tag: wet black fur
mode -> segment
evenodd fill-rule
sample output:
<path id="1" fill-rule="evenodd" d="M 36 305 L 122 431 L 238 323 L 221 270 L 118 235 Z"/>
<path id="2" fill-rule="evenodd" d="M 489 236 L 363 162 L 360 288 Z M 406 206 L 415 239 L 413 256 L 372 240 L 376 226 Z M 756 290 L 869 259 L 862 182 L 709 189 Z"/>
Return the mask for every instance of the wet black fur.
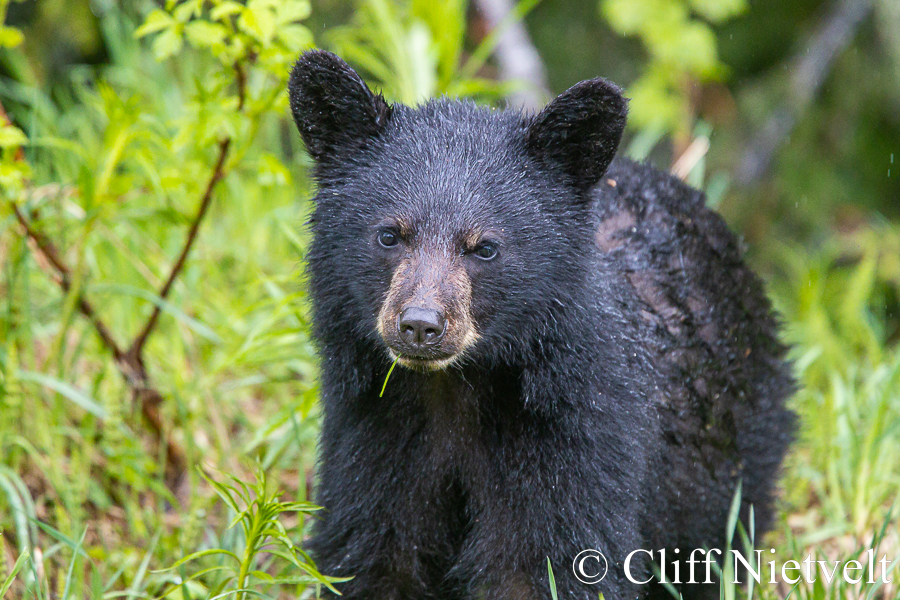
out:
<path id="1" fill-rule="evenodd" d="M 601 590 L 609 600 L 659 595 L 661 588 L 628 584 L 620 567 L 626 554 L 635 549 L 723 547 L 727 511 L 738 480 L 743 480 L 743 520 L 754 504 L 758 537 L 771 525 L 773 488 L 794 425 L 784 403 L 793 386 L 773 315 L 759 280 L 743 265 L 739 245 L 720 217 L 706 208 L 702 194 L 649 166 L 612 158 L 625 118 L 625 103 L 616 87 L 602 80 L 584 81 L 535 118 L 442 99 L 415 109 L 384 103 L 336 56 L 317 51 L 301 56 L 290 80 L 291 108 L 305 142 L 317 162 L 318 189 L 308 258 L 315 335 L 321 355 L 324 414 L 317 500 L 325 507 L 310 547 L 322 572 L 355 578 L 339 586 L 345 598 L 380 600 L 550 598 L 545 558 L 553 563 L 560 599 L 596 598 Z M 460 362 L 443 371 L 426 373 L 396 367 L 383 398 L 378 394 L 392 361 L 374 323 L 392 276 L 375 242 L 378 223 L 397 214 L 415 223 L 419 235 L 452 239 L 485 224 L 503 232 L 499 258 L 472 272 L 472 312 L 481 338 Z M 572 557 L 585 548 L 600 549 L 610 560 L 609 576 L 598 586 L 581 585 L 571 574 Z M 685 597 L 718 597 L 718 585 L 683 590 Z"/>

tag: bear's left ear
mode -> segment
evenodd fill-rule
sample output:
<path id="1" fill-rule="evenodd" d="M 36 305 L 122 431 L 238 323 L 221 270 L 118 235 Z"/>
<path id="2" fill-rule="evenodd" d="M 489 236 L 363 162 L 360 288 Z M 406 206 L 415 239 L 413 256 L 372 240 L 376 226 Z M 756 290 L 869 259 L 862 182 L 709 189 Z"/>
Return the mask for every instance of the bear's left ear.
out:
<path id="1" fill-rule="evenodd" d="M 338 56 L 327 51 L 313 50 L 301 55 L 291 73 L 288 86 L 290 106 L 294 120 L 309 153 L 320 165 L 335 162 L 340 162 L 347 152 L 362 145 L 380 132 L 390 117 L 391 108 L 380 94 L 374 94 L 352 68 Z"/>
<path id="2" fill-rule="evenodd" d="M 526 144 L 535 157 L 556 169 L 561 169 L 569 182 L 581 191 L 585 191 L 594 185 L 605 173 L 617 150 L 625 126 L 627 114 L 627 102 L 618 86 L 602 78 L 597 78 L 578 83 L 552 101 L 539 113 L 535 116 L 526 133 Z"/>

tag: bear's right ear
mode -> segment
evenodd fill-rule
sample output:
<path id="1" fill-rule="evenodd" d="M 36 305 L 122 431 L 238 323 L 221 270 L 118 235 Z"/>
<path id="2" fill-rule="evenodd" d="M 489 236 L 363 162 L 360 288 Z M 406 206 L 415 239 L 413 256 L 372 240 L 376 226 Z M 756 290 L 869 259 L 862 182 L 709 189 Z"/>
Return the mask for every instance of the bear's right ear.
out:
<path id="1" fill-rule="evenodd" d="M 569 183 L 583 192 L 593 186 L 605 173 L 617 150 L 626 123 L 627 111 L 627 100 L 618 86 L 602 78 L 595 78 L 577 84 L 550 102 L 530 123 L 526 135 L 526 143 L 532 154 L 542 162 L 561 172 Z"/>
<path id="2" fill-rule="evenodd" d="M 391 115 L 391 107 L 382 96 L 373 94 L 355 71 L 339 57 L 327 51 L 315 50 L 301 54 L 291 73 L 288 86 L 290 106 L 294 120 L 309 153 L 319 164 L 338 161 L 344 153 L 363 144 L 381 130 Z"/>

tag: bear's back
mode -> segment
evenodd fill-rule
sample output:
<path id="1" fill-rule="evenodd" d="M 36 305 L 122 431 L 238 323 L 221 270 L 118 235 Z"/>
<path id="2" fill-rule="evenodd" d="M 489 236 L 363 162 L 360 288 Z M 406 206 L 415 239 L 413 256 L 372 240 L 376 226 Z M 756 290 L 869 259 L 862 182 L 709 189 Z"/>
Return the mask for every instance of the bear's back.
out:
<path id="1" fill-rule="evenodd" d="M 615 161 L 593 191 L 597 206 L 598 225 L 594 234 L 603 276 L 615 278 L 622 312 L 632 328 L 631 334 L 648 352 L 658 379 L 650 398 L 658 413 L 665 446 L 656 467 L 657 489 L 669 498 L 667 514 L 658 515 L 659 530 L 647 533 L 664 543 L 687 544 L 721 539 L 724 531 L 696 531 L 695 513 L 700 506 L 724 516 L 704 522 L 724 523 L 734 486 L 742 479 L 745 505 L 754 504 L 757 523 L 767 529 L 771 516 L 770 478 L 777 470 L 792 436 L 794 418 L 783 404 L 794 388 L 784 346 L 778 341 L 776 319 L 761 282 L 742 261 L 740 243 L 719 215 L 706 207 L 704 195 L 670 175 L 648 166 L 621 159 Z M 667 531 L 693 531 L 693 539 L 666 540 Z"/>

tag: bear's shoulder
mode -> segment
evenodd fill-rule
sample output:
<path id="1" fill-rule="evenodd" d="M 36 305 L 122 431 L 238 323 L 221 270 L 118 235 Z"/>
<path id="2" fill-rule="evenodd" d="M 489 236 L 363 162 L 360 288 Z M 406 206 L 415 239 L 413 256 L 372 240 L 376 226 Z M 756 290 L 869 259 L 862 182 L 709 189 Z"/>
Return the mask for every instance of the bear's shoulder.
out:
<path id="1" fill-rule="evenodd" d="M 627 238 L 632 247 L 653 247 L 656 252 L 681 248 L 687 245 L 702 245 L 724 259 L 739 260 L 741 253 L 740 241 L 728 228 L 723 219 L 706 205 L 705 195 L 674 176 L 647 164 L 620 158 L 613 161 L 604 177 L 598 182 L 593 191 L 599 223 L 594 239 L 602 251 L 612 251 L 624 245 Z"/>
<path id="2" fill-rule="evenodd" d="M 618 158 L 593 190 L 597 216 L 594 238 L 599 258 L 598 277 L 616 280 L 623 312 L 631 322 L 636 339 L 651 353 L 657 372 L 671 380 L 665 387 L 666 402 L 687 405 L 711 398 L 724 389 L 746 389 L 755 367 L 762 371 L 766 362 L 783 358 L 784 350 L 777 337 L 777 325 L 761 281 L 744 263 L 742 245 L 719 214 L 706 206 L 704 194 L 671 175 L 649 165 Z M 678 398 L 687 394 L 694 399 Z"/>

